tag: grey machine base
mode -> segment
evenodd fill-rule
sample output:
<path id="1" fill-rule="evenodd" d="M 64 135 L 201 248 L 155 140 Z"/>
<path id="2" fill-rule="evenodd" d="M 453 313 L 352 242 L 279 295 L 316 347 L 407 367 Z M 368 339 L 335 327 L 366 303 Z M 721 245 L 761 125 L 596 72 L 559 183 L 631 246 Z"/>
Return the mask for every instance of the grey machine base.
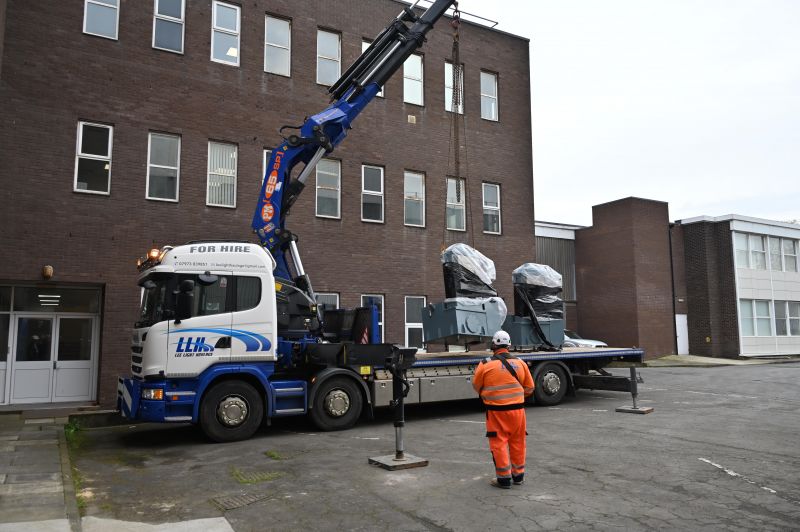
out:
<path id="1" fill-rule="evenodd" d="M 642 414 L 648 414 L 654 412 L 654 407 L 624 406 L 623 407 L 619 407 L 614 410 L 617 412 L 625 413 Z"/>
<path id="2" fill-rule="evenodd" d="M 430 464 L 427 459 L 420 458 L 409 454 L 405 454 L 403 459 L 397 460 L 394 454 L 371 458 L 368 459 L 369 464 L 376 465 L 384 469 L 392 471 L 426 466 Z"/>

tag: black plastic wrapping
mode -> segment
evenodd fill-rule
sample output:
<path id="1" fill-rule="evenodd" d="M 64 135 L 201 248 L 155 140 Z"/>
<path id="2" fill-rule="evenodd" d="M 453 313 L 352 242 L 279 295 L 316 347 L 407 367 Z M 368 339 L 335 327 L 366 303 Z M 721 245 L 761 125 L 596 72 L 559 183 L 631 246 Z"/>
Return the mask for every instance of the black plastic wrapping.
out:
<path id="1" fill-rule="evenodd" d="M 483 282 L 479 276 L 457 263 L 453 262 L 445 262 L 443 266 L 445 293 L 447 299 L 460 297 L 475 298 L 480 298 L 497 297 L 497 292 L 493 287 Z"/>
<path id="2" fill-rule="evenodd" d="M 557 295 L 563 290 L 559 287 L 557 288 L 519 284 L 515 284 L 514 309 L 514 314 L 518 316 L 529 316 L 530 312 L 526 303 L 518 292 L 519 289 L 526 295 L 538 318 L 564 319 L 564 309 L 563 300 Z"/>

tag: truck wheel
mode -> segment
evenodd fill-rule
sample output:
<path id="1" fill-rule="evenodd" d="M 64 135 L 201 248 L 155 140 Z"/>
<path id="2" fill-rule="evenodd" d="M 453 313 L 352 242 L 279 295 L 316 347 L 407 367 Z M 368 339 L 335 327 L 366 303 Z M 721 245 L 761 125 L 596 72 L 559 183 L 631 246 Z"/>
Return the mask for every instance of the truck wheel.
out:
<path id="1" fill-rule="evenodd" d="M 534 396 L 537 404 L 547 406 L 555 405 L 561 402 L 567 390 L 568 382 L 566 375 L 562 367 L 556 364 L 547 364 L 537 376 L 535 384 Z"/>
<path id="2" fill-rule="evenodd" d="M 319 429 L 326 431 L 341 430 L 352 427 L 361 415 L 363 401 L 362 396 L 357 384 L 352 379 L 345 377 L 333 377 L 323 382 L 316 393 L 311 412 L 312 420 Z"/>
<path id="3" fill-rule="evenodd" d="M 212 440 L 216 442 L 227 442 L 247 439 L 252 436 L 259 427 L 264 416 L 264 406 L 262 397 L 254 387 L 244 381 L 223 381 L 213 386 L 204 396 L 200 408 L 199 422 L 204 433 Z"/>

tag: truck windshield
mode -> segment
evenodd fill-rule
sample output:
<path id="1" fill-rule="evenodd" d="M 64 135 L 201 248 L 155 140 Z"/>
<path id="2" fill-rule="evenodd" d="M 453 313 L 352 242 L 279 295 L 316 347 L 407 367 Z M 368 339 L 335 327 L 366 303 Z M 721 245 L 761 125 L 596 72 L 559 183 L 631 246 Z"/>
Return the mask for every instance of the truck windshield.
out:
<path id="1" fill-rule="evenodd" d="M 141 281 L 140 284 L 144 290 L 140 309 L 139 318 L 135 325 L 136 328 L 148 327 L 164 319 L 164 311 L 172 307 L 171 300 L 167 301 L 167 295 L 172 293 L 169 287 L 174 281 L 174 275 L 161 273 L 150 275 Z"/>

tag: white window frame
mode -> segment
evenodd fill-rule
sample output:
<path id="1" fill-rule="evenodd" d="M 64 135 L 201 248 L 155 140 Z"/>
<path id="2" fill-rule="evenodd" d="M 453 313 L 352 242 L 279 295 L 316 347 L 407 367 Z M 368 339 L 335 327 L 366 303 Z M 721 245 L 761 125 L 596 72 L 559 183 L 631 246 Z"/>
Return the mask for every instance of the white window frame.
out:
<path id="1" fill-rule="evenodd" d="M 734 232 L 733 237 L 734 258 L 735 262 L 735 267 L 749 269 L 750 267 L 749 235 L 750 234 L 739 232 Z M 745 248 L 737 247 L 737 238 L 738 234 L 745 238 Z M 742 264 L 738 255 L 740 251 L 744 256 L 744 264 Z"/>
<path id="2" fill-rule="evenodd" d="M 740 309 L 743 302 L 749 302 L 751 310 L 752 316 L 750 319 L 752 320 L 753 335 L 744 335 L 741 329 L 741 316 L 739 326 L 741 335 L 744 337 L 759 337 L 763 338 L 775 336 L 775 330 L 774 319 L 772 315 L 774 313 L 773 302 L 769 300 L 757 299 L 750 299 L 744 298 L 739 300 L 740 302 Z M 766 335 L 759 334 L 758 324 L 760 320 L 767 320 L 770 326 L 770 333 Z M 758 305 L 755 304 L 758 302 L 767 303 L 767 315 L 761 315 L 757 314 Z"/>
<path id="3" fill-rule="evenodd" d="M 424 309 L 427 304 L 426 296 L 404 296 L 404 318 L 405 328 L 404 344 L 407 348 L 409 345 L 409 330 L 413 328 L 422 330 L 424 325 L 420 322 L 409 322 L 407 314 L 407 307 L 408 299 L 412 298 L 415 299 L 422 299 L 423 301 L 422 308 Z M 425 349 L 424 334 L 422 335 L 423 341 L 423 345 L 421 349 Z"/>
<path id="4" fill-rule="evenodd" d="M 95 36 L 112 40 L 118 40 L 119 26 L 119 22 L 120 0 L 117 0 L 115 7 L 109 4 L 101 1 L 91 0 L 85 0 L 84 5 L 83 34 Z M 92 4 L 114 9 L 116 13 L 115 32 L 114 36 L 112 37 L 105 35 L 87 31 L 87 26 L 88 4 Z"/>
<path id="5" fill-rule="evenodd" d="M 372 41 L 364 39 L 362 39 L 362 55 L 367 50 L 372 43 Z M 376 95 L 378 97 L 384 98 L 385 96 L 385 86 L 381 86 L 380 90 L 379 91 Z"/>
<path id="6" fill-rule="evenodd" d="M 340 309 L 340 295 L 339 293 L 327 292 L 318 292 L 315 294 L 318 298 L 314 300 L 319 305 L 319 301 L 318 297 L 321 296 L 332 296 L 336 298 L 336 309 Z"/>
<path id="7" fill-rule="evenodd" d="M 338 171 L 338 185 L 336 189 L 337 193 L 337 215 L 335 216 L 319 214 L 318 207 L 318 192 L 320 188 L 331 190 L 331 187 L 320 187 L 318 178 L 319 170 L 319 164 L 315 169 L 315 216 L 320 218 L 335 219 L 341 219 L 341 188 L 342 182 L 341 161 L 334 159 L 322 159 L 336 163 Z"/>
<path id="8" fill-rule="evenodd" d="M 341 71 L 342 55 L 341 50 L 342 42 L 342 38 L 341 34 L 336 32 L 318 28 L 317 33 L 316 62 L 316 83 L 328 87 L 333 85 L 320 81 L 319 76 L 320 71 L 319 66 L 319 60 L 322 58 L 330 61 L 334 61 L 338 64 L 337 79 L 341 76 Z M 337 37 L 338 51 L 337 49 L 338 57 L 331 57 L 320 54 L 319 39 L 319 33 L 328 33 Z"/>
<path id="9" fill-rule="evenodd" d="M 447 230 L 465 232 L 467 227 L 466 196 L 466 181 L 464 178 L 450 177 L 446 177 L 446 189 L 445 194 L 446 198 L 446 206 L 445 221 Z M 463 212 L 464 228 L 456 228 L 448 226 L 447 215 L 447 208 L 451 207 L 459 207 Z M 447 192 L 450 180 L 461 180 L 461 203 L 450 203 Z"/>
<path id="10" fill-rule="evenodd" d="M 207 194 L 206 199 L 206 205 L 209 206 L 235 209 L 237 200 L 238 190 L 238 145 L 232 143 L 210 140 L 208 141 L 207 162 L 207 175 L 206 190 Z M 235 161 L 234 165 L 233 182 L 233 205 L 210 203 L 210 193 L 211 163 L 211 150 L 212 144 L 217 144 L 231 146 L 234 148 L 234 157 Z"/>
<path id="11" fill-rule="evenodd" d="M 482 201 L 483 211 L 496 211 L 498 218 L 498 231 L 496 232 L 486 230 L 485 224 L 483 227 L 483 233 L 497 235 L 502 235 L 501 195 L 501 189 L 500 184 L 483 182 L 482 185 Z M 497 191 L 497 207 L 487 206 L 486 201 L 486 187 L 494 187 Z"/>
<path id="12" fill-rule="evenodd" d="M 159 201 L 171 202 L 175 203 L 179 202 L 180 180 L 181 137 L 180 135 L 151 131 L 148 135 L 147 169 L 146 192 L 146 199 L 150 200 Z M 176 170 L 176 182 L 175 199 L 150 197 L 149 191 L 150 187 L 150 172 L 152 167 L 171 169 Z M 178 147 L 176 165 L 175 167 L 153 164 L 151 161 L 151 151 L 153 135 L 158 135 L 168 137 L 175 137 L 178 141 Z"/>
<path id="13" fill-rule="evenodd" d="M 481 106 L 481 118 L 490 121 L 499 121 L 499 112 L 498 75 L 495 73 L 481 70 L 480 74 L 481 78 L 480 88 Z M 483 98 L 494 100 L 494 104 L 495 116 L 491 117 L 484 116 L 483 111 Z M 483 76 L 490 76 L 494 85 L 494 95 L 487 94 L 483 92 Z"/>
<path id="14" fill-rule="evenodd" d="M 213 62 L 235 66 L 239 67 L 241 56 L 241 10 L 240 6 L 218 0 L 213 0 L 212 5 L 212 17 L 211 42 L 210 59 Z M 218 59 L 214 57 L 214 38 L 216 32 L 224 33 L 230 35 L 235 35 L 237 39 L 237 54 L 235 62 L 222 59 Z M 217 27 L 216 21 L 217 9 L 216 9 L 219 4 L 236 10 L 237 16 L 237 30 L 233 31 L 226 28 Z"/>
<path id="15" fill-rule="evenodd" d="M 445 105 L 445 110 L 448 112 L 453 112 L 452 108 L 453 84 L 452 86 L 453 76 L 453 63 L 449 61 L 445 61 L 445 73 L 444 77 L 445 85 L 444 95 Z M 461 77 L 460 79 L 461 85 L 460 89 L 462 98 L 457 110 L 459 114 L 464 114 L 464 65 L 462 64 L 458 67 L 461 71 Z M 448 70 L 450 71 L 448 76 Z"/>
<path id="16" fill-rule="evenodd" d="M 383 167 L 374 165 L 362 164 L 362 174 L 361 221 L 368 223 L 384 223 L 385 219 L 385 205 L 384 196 L 385 178 L 384 180 L 385 173 Z M 380 220 L 366 219 L 364 215 L 364 197 L 365 195 L 381 197 L 381 216 Z M 368 168 L 378 170 L 380 171 L 381 181 L 381 188 L 380 192 L 371 191 L 365 190 L 365 170 Z"/>
<path id="17" fill-rule="evenodd" d="M 781 238 L 781 255 L 783 262 L 783 271 L 795 273 L 800 271 L 800 261 L 798 261 L 798 242 L 796 239 L 786 238 Z M 795 269 L 788 269 L 786 259 L 787 256 L 794 257 Z M 795 253 L 786 253 L 784 243 L 786 242 L 792 242 L 793 249 Z"/>
<path id="18" fill-rule="evenodd" d="M 756 234 L 748 234 L 749 261 L 752 269 L 759 270 L 763 269 L 756 267 L 757 262 L 753 259 L 756 254 L 763 254 L 763 262 L 764 266 L 763 270 L 769 270 L 768 254 L 769 254 L 768 244 L 764 235 Z M 763 251 L 754 249 L 751 244 L 753 238 L 761 239 Z"/>
<path id="19" fill-rule="evenodd" d="M 261 185 L 263 185 L 266 175 L 267 170 L 267 166 L 271 157 L 272 149 L 264 148 L 262 158 L 262 164 Z"/>
<path id="20" fill-rule="evenodd" d="M 110 195 L 112 171 L 113 126 L 98 123 L 83 121 L 79 121 L 78 124 L 75 165 L 74 174 L 73 191 L 87 194 Z M 105 161 L 109 167 L 108 170 L 108 182 L 106 191 L 97 191 L 77 188 L 78 169 L 79 163 L 81 158 Z M 84 125 L 96 127 L 104 128 L 109 130 L 108 143 L 108 156 L 104 157 L 92 154 L 84 154 L 81 152 L 83 128 Z"/>
<path id="21" fill-rule="evenodd" d="M 424 107 L 424 56 L 421 54 L 411 54 L 406 60 L 404 64 L 403 74 L 404 84 L 406 79 L 414 81 L 419 83 L 421 88 L 420 91 L 421 101 L 417 102 L 409 101 L 404 87 L 403 96 L 403 102 L 409 104 Z M 413 58 L 417 58 L 420 63 L 420 76 L 418 79 L 407 74 L 405 67 L 405 63 L 406 63 Z"/>
<path id="22" fill-rule="evenodd" d="M 185 14 L 186 0 L 181 0 L 181 18 L 179 19 L 166 15 L 159 14 L 158 7 L 161 0 L 154 0 L 154 15 L 152 37 L 152 48 L 182 55 L 184 54 L 185 40 Z M 178 23 L 181 25 L 181 47 L 180 51 L 160 47 L 156 45 L 156 26 L 158 18 L 169 22 Z"/>
<path id="23" fill-rule="evenodd" d="M 380 309 L 378 325 L 381 333 L 380 342 L 383 343 L 385 335 L 385 328 L 384 324 L 386 307 L 385 309 L 385 299 L 384 295 L 380 294 L 361 294 L 360 299 L 362 308 L 366 306 L 364 298 L 370 297 L 373 298 L 380 298 Z"/>
<path id="24" fill-rule="evenodd" d="M 770 236 L 767 239 L 766 249 L 767 247 L 767 253 L 769 257 L 769 261 L 767 269 L 773 271 L 784 271 L 782 239 L 780 237 Z M 777 242 L 778 249 L 777 256 L 777 265 L 774 264 L 775 254 L 773 254 L 772 246 L 773 242 Z"/>
<path id="25" fill-rule="evenodd" d="M 291 77 L 292 57 L 291 51 L 292 45 L 292 23 L 291 19 L 283 18 L 267 14 L 265 15 L 264 32 L 265 49 L 264 50 L 264 71 L 273 74 L 285 77 Z M 267 24 L 270 19 L 287 23 L 289 27 L 288 36 L 289 34 L 288 47 L 281 45 L 268 42 Z M 267 65 L 267 47 L 272 47 L 287 50 L 288 54 L 288 71 L 286 74 L 272 70 L 268 70 Z"/>
<path id="26" fill-rule="evenodd" d="M 403 203 L 404 209 L 403 213 L 404 217 L 404 225 L 411 227 L 420 227 L 424 228 L 426 225 L 426 193 L 425 180 L 426 176 L 425 173 L 408 170 L 404 170 L 404 192 Z M 405 188 L 405 181 L 408 174 L 416 175 L 421 177 L 422 191 L 421 199 L 407 196 Z M 406 201 L 417 201 L 421 203 L 422 221 L 422 225 L 412 224 L 407 222 L 406 213 Z"/>

